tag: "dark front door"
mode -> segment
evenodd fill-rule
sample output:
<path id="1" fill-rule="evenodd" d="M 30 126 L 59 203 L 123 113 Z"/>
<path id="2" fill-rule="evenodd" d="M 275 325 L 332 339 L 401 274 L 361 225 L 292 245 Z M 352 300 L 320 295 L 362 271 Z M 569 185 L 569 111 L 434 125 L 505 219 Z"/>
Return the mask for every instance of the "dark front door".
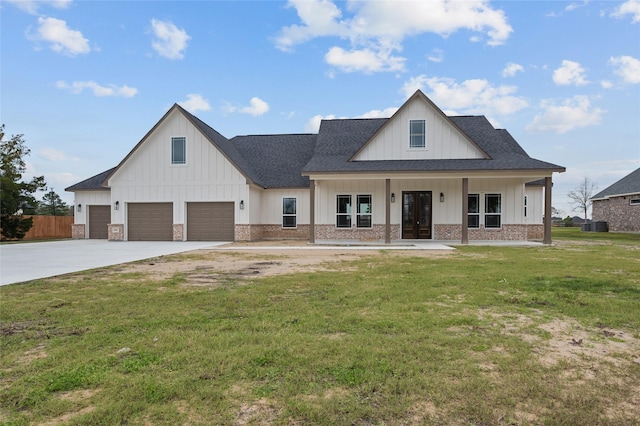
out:
<path id="1" fill-rule="evenodd" d="M 432 191 L 413 191 L 411 192 L 403 192 L 403 210 L 402 235 L 403 239 L 431 239 L 432 203 Z"/>

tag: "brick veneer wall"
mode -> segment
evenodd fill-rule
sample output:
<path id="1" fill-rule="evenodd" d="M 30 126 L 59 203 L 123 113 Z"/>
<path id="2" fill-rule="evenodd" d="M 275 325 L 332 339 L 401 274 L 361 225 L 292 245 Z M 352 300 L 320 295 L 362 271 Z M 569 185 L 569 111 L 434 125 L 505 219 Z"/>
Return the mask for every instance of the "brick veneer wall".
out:
<path id="1" fill-rule="evenodd" d="M 498 229 L 486 229 L 483 227 L 476 229 L 469 228 L 468 233 L 468 237 L 470 241 L 484 241 L 507 240 L 514 241 L 541 240 L 544 236 L 544 225 L 540 224 L 525 225 L 527 224 L 513 225 L 503 224 L 502 228 Z M 434 227 L 434 240 L 450 240 L 457 241 L 462 239 L 462 225 L 450 224 L 436 224 Z"/>
<path id="2" fill-rule="evenodd" d="M 173 224 L 173 241 L 183 241 L 184 237 L 184 225 L 182 224 Z"/>
<path id="3" fill-rule="evenodd" d="M 108 224 L 108 240 L 111 241 L 124 241 L 124 224 Z"/>
<path id="4" fill-rule="evenodd" d="M 86 236 L 85 231 L 85 224 L 72 224 L 71 233 L 72 231 L 72 239 L 85 239 Z"/>
<path id="5" fill-rule="evenodd" d="M 235 225 L 235 241 L 248 241 L 271 240 L 280 239 L 303 240 L 308 240 L 310 236 L 309 231 L 310 233 L 309 225 L 300 225 L 296 228 L 284 228 L 279 224 L 269 224 L 265 225 Z"/>
<path id="6" fill-rule="evenodd" d="M 315 228 L 317 240 L 345 240 L 368 241 L 384 241 L 386 226 L 384 225 L 374 225 L 370 228 L 337 228 L 333 225 L 316 225 Z M 391 225 L 391 240 L 396 240 L 400 239 L 400 225 Z"/>
<path id="7" fill-rule="evenodd" d="M 592 217 L 593 221 L 606 221 L 610 231 L 640 232 L 640 205 L 630 205 L 630 198 L 640 198 L 640 193 L 631 197 L 614 197 L 604 200 L 593 200 Z"/>

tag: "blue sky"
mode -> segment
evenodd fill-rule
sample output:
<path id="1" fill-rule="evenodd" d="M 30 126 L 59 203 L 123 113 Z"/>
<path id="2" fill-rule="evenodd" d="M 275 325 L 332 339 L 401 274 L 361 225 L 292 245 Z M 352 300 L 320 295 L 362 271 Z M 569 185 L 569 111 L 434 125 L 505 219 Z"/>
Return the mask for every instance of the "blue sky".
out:
<path id="1" fill-rule="evenodd" d="M 49 185 L 70 205 L 74 198 L 64 188 L 116 165 L 176 101 L 227 137 L 248 134 L 295 133 L 316 132 L 321 118 L 388 117 L 418 88 L 449 115 L 486 115 L 496 127 L 506 128 L 532 157 L 565 166 L 568 172 L 554 176 L 553 206 L 573 216 L 566 194 L 588 176 L 601 190 L 640 166 L 640 0 L 616 1 L 384 1 L 178 1 L 2 0 L 0 8 L 1 38 L 0 114 L 8 135 L 23 134 L 32 153 L 27 159 L 29 175 L 44 175 Z"/>

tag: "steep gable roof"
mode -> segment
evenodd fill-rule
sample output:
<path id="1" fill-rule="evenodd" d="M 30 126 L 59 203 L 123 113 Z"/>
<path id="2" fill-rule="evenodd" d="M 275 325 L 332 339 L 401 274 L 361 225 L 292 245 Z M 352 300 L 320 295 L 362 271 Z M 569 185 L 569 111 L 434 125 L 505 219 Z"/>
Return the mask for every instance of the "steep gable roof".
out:
<path id="1" fill-rule="evenodd" d="M 614 196 L 620 196 L 640 193 L 640 167 L 634 171 L 608 187 L 591 198 L 593 200 L 605 199 Z"/>
<path id="2" fill-rule="evenodd" d="M 115 167 L 91 177 L 73 185 L 69 187 L 65 188 L 65 191 L 72 192 L 83 190 L 109 190 L 109 188 L 104 186 L 103 184 L 107 176 L 109 176 L 115 169 Z"/>

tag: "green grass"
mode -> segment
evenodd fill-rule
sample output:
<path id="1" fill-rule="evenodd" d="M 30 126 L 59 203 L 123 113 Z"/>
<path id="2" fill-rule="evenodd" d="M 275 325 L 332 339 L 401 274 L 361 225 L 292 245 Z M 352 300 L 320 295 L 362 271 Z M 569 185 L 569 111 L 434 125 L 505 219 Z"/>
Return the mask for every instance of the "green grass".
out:
<path id="1" fill-rule="evenodd" d="M 108 269 L 1 288 L 0 424 L 30 424 L 55 420 L 72 424 L 598 424 L 639 424 L 640 346 L 640 236 L 631 234 L 582 234 L 571 229 L 553 229 L 557 245 L 550 247 L 461 247 L 449 256 L 417 257 L 389 252 L 352 262 L 333 263 L 333 271 L 266 277 L 241 286 L 237 281 L 213 288 L 185 286 L 186 277 L 180 274 L 159 283 L 140 273 L 122 273 Z M 569 335 L 556 336 L 545 327 L 555 321 L 569 326 L 572 336 L 584 336 L 584 347 L 571 346 Z M 553 342 L 572 351 L 574 355 L 548 362 Z M 617 334 L 607 337 L 602 330 L 610 330 Z M 597 355 L 606 349 L 608 358 Z"/>

